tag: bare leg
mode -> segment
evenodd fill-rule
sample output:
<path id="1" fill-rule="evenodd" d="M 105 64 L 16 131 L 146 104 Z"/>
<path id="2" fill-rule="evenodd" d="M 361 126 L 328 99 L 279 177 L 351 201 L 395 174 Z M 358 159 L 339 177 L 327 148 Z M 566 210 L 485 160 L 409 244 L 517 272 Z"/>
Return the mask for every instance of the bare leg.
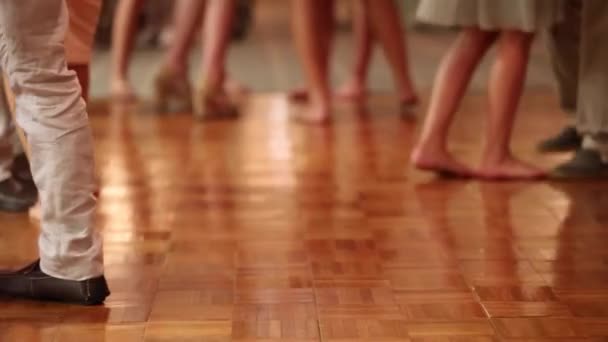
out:
<path id="1" fill-rule="evenodd" d="M 350 78 L 343 85 L 338 91 L 339 96 L 346 99 L 359 101 L 364 99 L 367 94 L 366 84 L 369 66 L 371 59 L 371 55 L 373 43 L 372 34 L 368 14 L 366 10 L 364 0 L 358 0 L 354 2 L 353 11 L 353 28 L 355 57 Z"/>
<path id="2" fill-rule="evenodd" d="M 480 175 L 490 178 L 534 178 L 543 176 L 544 172 L 515 158 L 512 154 L 510 148 L 510 142 L 513 124 L 524 84 L 529 57 L 530 46 L 533 40 L 533 34 L 517 31 L 505 31 L 501 35 L 497 57 L 492 69 L 489 84 L 489 112 L 486 133 L 485 147 L 479 171 Z"/>
<path id="3" fill-rule="evenodd" d="M 162 69 L 170 72 L 173 74 L 183 76 L 187 74 L 188 68 L 188 57 L 193 44 L 195 35 L 198 33 L 205 9 L 206 1 L 202 0 L 177 0 L 174 11 L 173 36 L 172 42 L 163 59 Z"/>
<path id="4" fill-rule="evenodd" d="M 327 0 L 323 2 L 323 7 L 319 8 L 319 12 L 317 15 L 320 20 L 319 24 L 322 29 L 322 34 L 320 35 L 321 60 L 326 69 L 329 70 L 329 68 L 331 57 L 331 53 L 333 42 L 333 36 L 335 21 L 335 17 L 334 13 L 335 9 L 334 0 Z M 329 71 L 327 74 L 329 79 Z"/>
<path id="5" fill-rule="evenodd" d="M 217 115 L 236 115 L 236 109 L 227 95 L 225 88 L 226 72 L 225 68 L 226 60 L 226 55 L 230 39 L 236 4 L 235 0 L 210 0 L 208 3 L 209 9 L 206 17 L 203 47 L 202 64 L 197 93 L 197 97 L 194 101 L 195 107 L 195 113 L 200 117 L 211 117 Z"/>
<path id="6" fill-rule="evenodd" d="M 143 0 L 122 0 L 118 2 L 115 14 L 115 20 L 113 24 L 112 41 L 112 73 L 110 85 L 110 91 L 112 96 L 120 99 L 128 99 L 135 96 L 128 78 L 128 69 L 129 61 L 133 48 L 134 39 L 136 24 L 136 17 L 143 4 Z"/>
<path id="7" fill-rule="evenodd" d="M 319 0 L 294 0 L 292 20 L 296 43 L 306 76 L 310 95 L 310 105 L 306 114 L 299 117 L 302 121 L 310 123 L 321 123 L 330 119 L 331 99 L 328 71 L 329 53 L 331 41 L 333 10 L 333 1 Z"/>
<path id="8" fill-rule="evenodd" d="M 312 25 L 317 25 L 315 34 L 317 35 L 318 39 L 317 44 L 313 47 L 319 54 L 320 65 L 328 69 L 331 55 L 331 48 L 333 36 L 334 14 L 334 7 L 333 0 L 330 0 L 325 3 L 321 1 L 317 4 L 311 4 L 308 6 L 316 6 L 314 15 L 319 19 Z M 309 87 L 303 86 L 292 90 L 289 94 L 289 98 L 294 101 L 309 101 L 310 99 Z M 303 21 L 308 19 L 302 18 Z M 294 21 L 294 25 L 298 25 Z M 296 32 L 295 27 L 293 32 Z M 298 52 L 302 55 L 301 51 Z"/>
<path id="9" fill-rule="evenodd" d="M 194 37 L 198 32 L 205 9 L 206 1 L 200 0 L 178 0 L 176 4 L 174 12 L 174 34 L 171 44 L 166 52 L 161 65 L 159 74 L 156 78 L 155 83 L 156 94 L 155 95 L 156 108 L 160 111 L 164 111 L 169 110 L 170 105 L 175 102 L 178 111 L 189 111 L 191 106 L 191 89 L 188 77 L 188 58 L 194 41 Z"/>
<path id="10" fill-rule="evenodd" d="M 440 64 L 435 80 L 430 102 L 428 114 L 423 126 L 420 138 L 412 154 L 412 162 L 417 168 L 466 176 L 472 175 L 472 171 L 467 167 L 454 160 L 447 148 L 447 140 L 452 120 L 475 70 L 483 56 L 496 39 L 496 34 L 482 31 L 476 28 L 468 28 L 463 30 Z"/>
<path id="11" fill-rule="evenodd" d="M 402 104 L 414 104 L 418 102 L 418 98 L 415 92 L 413 83 L 410 76 L 408 52 L 404 32 L 399 15 L 399 9 L 394 0 L 386 0 L 382 1 L 374 0 L 365 0 L 367 10 L 369 15 L 371 26 L 375 35 L 380 42 L 387 59 L 392 69 L 399 99 Z"/>
<path id="12" fill-rule="evenodd" d="M 205 20 L 205 30 L 202 69 L 203 77 L 208 74 L 207 80 L 212 85 L 223 85 L 224 90 L 228 93 L 235 93 L 240 94 L 248 92 L 247 88 L 235 80 L 230 78 L 225 69 L 226 54 L 228 46 L 230 42 L 236 7 L 236 0 L 211 0 Z M 222 82 L 216 84 L 213 82 Z"/>

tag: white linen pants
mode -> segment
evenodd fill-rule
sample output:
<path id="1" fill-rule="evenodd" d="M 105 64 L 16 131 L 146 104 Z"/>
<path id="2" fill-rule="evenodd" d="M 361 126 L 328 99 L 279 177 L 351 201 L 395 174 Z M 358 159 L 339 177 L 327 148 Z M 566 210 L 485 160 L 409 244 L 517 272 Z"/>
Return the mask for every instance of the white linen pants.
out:
<path id="1" fill-rule="evenodd" d="M 65 57 L 64 40 L 68 23 L 67 9 L 63 0 L 0 0 L 0 66 L 7 74 L 16 97 L 17 123 L 26 133 L 32 152 L 31 168 L 41 201 L 41 232 L 39 240 L 41 267 L 45 273 L 62 279 L 83 280 L 103 274 L 103 266 L 101 240 L 94 229 L 95 199 L 93 144 L 85 106 L 75 72 L 68 71 Z"/>
<path id="2" fill-rule="evenodd" d="M 14 144 L 13 146 L 14 138 L 14 129 L 11 116 L 8 111 L 8 104 L 4 95 L 4 89 L 2 81 L 0 77 L 0 182 L 1 182 L 11 177 L 11 168 L 14 156 Z"/>
<path id="3" fill-rule="evenodd" d="M 69 15 L 69 28 L 65 40 L 67 62 L 70 64 L 88 65 L 91 60 L 95 33 L 101 8 L 101 0 L 67 0 L 68 11 Z M 3 83 L 0 81 L 0 182 L 11 177 L 10 169 L 16 152 L 21 152 L 20 145 L 15 133 L 11 117 L 8 111 L 8 104 L 4 96 Z"/>

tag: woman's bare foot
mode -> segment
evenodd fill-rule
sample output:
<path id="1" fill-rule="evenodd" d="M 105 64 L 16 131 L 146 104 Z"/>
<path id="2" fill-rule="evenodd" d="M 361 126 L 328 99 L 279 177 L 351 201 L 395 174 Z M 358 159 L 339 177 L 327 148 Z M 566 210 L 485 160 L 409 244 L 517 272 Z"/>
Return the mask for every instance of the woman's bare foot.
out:
<path id="1" fill-rule="evenodd" d="M 509 156 L 500 160 L 488 160 L 482 161 L 477 173 L 481 178 L 493 180 L 522 180 L 539 179 L 546 176 L 546 172 L 532 165 L 518 159 L 512 156 Z"/>
<path id="2" fill-rule="evenodd" d="M 436 172 L 441 176 L 446 177 L 461 177 L 466 178 L 475 176 L 475 172 L 471 169 L 453 158 L 447 151 L 440 149 L 435 149 L 427 148 L 423 147 L 416 147 L 412 153 L 411 160 L 412 165 L 421 170 Z"/>
<path id="3" fill-rule="evenodd" d="M 330 110 L 327 106 L 319 105 L 312 105 L 312 104 L 303 111 L 296 113 L 293 118 L 297 122 L 305 124 L 309 124 L 320 125 L 329 123 L 331 120 Z"/>
<path id="4" fill-rule="evenodd" d="M 353 79 L 353 80 L 348 81 L 342 86 L 337 90 L 336 94 L 339 98 L 350 101 L 360 102 L 365 100 L 368 94 L 367 90 L 362 82 Z"/>
<path id="5" fill-rule="evenodd" d="M 300 88 L 292 89 L 288 94 L 288 98 L 290 101 L 299 102 L 307 102 L 309 99 L 309 92 L 307 88 Z"/>
<path id="6" fill-rule="evenodd" d="M 136 99 L 136 96 L 130 84 L 127 80 L 121 79 L 116 79 L 111 81 L 110 94 L 113 100 L 118 101 L 132 101 Z"/>

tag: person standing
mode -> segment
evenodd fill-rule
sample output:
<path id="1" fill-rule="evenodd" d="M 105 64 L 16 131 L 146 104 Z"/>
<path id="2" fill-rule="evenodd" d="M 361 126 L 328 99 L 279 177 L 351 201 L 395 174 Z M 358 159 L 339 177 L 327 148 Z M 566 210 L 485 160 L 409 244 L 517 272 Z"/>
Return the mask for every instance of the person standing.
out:
<path id="1" fill-rule="evenodd" d="M 418 12 L 419 19 L 434 24 L 460 27 L 461 31 L 455 42 L 444 57 L 437 73 L 427 116 L 419 140 L 412 153 L 412 163 L 418 168 L 451 175 L 492 179 L 530 179 L 544 176 L 545 172 L 515 157 L 510 150 L 511 133 L 525 80 L 531 46 L 535 32 L 552 27 L 561 17 L 560 1 L 548 0 L 456 0 L 448 2 L 441 0 L 422 0 Z M 448 150 L 447 141 L 451 124 L 473 74 L 486 53 L 493 44 L 497 44 L 497 54 L 491 70 L 488 88 L 488 110 L 484 149 L 480 165 L 474 170 L 456 160 Z"/>
<path id="2" fill-rule="evenodd" d="M 230 78 L 226 70 L 226 64 L 228 51 L 235 14 L 236 6 L 236 0 L 180 0 L 175 3 L 174 24 L 174 36 L 164 56 L 158 73 L 155 79 L 155 91 L 154 100 L 156 109 L 161 112 L 171 111 L 171 103 L 181 111 L 188 111 L 192 108 L 194 116 L 200 119 L 212 119 L 236 117 L 238 115 L 237 96 L 247 93 L 246 88 Z M 201 66 L 194 92 L 190 83 L 188 58 L 194 43 L 194 39 L 199 31 L 202 22 L 204 30 L 201 59 Z"/>
<path id="3" fill-rule="evenodd" d="M 605 96 L 608 91 L 608 50 L 603 43 L 608 35 L 608 2 L 601 0 L 566 0 L 564 20 L 553 28 L 550 35 L 550 49 L 559 86 L 562 107 L 572 113 L 571 124 L 556 136 L 541 143 L 540 149 L 545 152 L 574 150 L 575 154 L 570 160 L 558 166 L 551 172 L 551 176 L 557 178 L 608 178 L 608 103 Z"/>
<path id="4" fill-rule="evenodd" d="M 418 103 L 418 97 L 416 93 L 414 83 L 410 74 L 409 57 L 407 42 L 407 33 L 405 28 L 401 23 L 401 19 L 398 13 L 399 7 L 394 0 L 373 1 L 369 0 L 356 0 L 353 5 L 353 31 L 355 42 L 354 60 L 349 78 L 339 90 L 338 95 L 344 98 L 360 101 L 364 99 L 367 93 L 367 76 L 371 60 L 373 47 L 377 40 L 381 40 L 381 46 L 390 64 L 391 70 L 395 80 L 396 94 L 401 107 L 404 112 Z"/>
<path id="5" fill-rule="evenodd" d="M 365 96 L 365 80 L 371 56 L 371 45 L 374 40 L 378 41 L 389 63 L 393 76 L 402 113 L 409 113 L 412 106 L 418 104 L 418 99 L 413 82 L 410 76 L 408 51 L 397 3 L 392 0 L 360 0 L 355 3 L 354 29 L 356 42 L 356 57 L 351 78 L 338 94 L 354 100 L 362 100 Z M 329 64 L 332 44 L 334 17 L 334 0 L 294 0 L 292 7 L 292 24 L 296 47 L 307 82 L 307 87 L 290 92 L 289 96 L 292 101 L 309 101 L 307 111 L 295 117 L 298 121 L 310 124 L 324 124 L 331 121 L 332 103 L 329 75 Z"/>
<path id="6" fill-rule="evenodd" d="M 0 66 L 5 71 L 16 100 L 17 123 L 25 130 L 31 150 L 31 161 L 32 171 L 41 202 L 41 231 L 39 239 L 40 259 L 18 271 L 0 273 L 0 293 L 40 300 L 52 300 L 90 305 L 102 303 L 109 294 L 103 270 L 102 242 L 94 226 L 96 201 L 93 194 L 95 190 L 93 144 L 86 108 L 75 71 L 68 70 L 65 54 L 64 41 L 69 18 L 64 0 L 22 0 L 0 2 Z"/>
<path id="7" fill-rule="evenodd" d="M 551 57 L 551 62 L 557 83 L 561 109 L 568 114 L 568 124 L 557 134 L 538 143 L 538 150 L 544 153 L 576 151 L 582 145 L 582 138 L 576 128 L 576 115 L 578 99 L 578 82 L 580 58 L 579 50 L 582 18 L 582 0 L 564 0 L 564 20 L 558 23 L 548 31 L 548 47 Z"/>

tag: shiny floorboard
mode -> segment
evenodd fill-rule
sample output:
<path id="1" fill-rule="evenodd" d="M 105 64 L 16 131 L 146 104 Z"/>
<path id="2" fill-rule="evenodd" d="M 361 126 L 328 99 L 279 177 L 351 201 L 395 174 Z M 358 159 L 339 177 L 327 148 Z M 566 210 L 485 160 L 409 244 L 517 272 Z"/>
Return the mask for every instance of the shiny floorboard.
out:
<path id="1" fill-rule="evenodd" d="M 608 341 L 608 200 L 606 183 L 503 182 L 499 183 L 441 179 L 410 169 L 407 159 L 416 135 L 416 122 L 399 117 L 391 97 L 376 95 L 366 109 L 339 103 L 334 124 L 327 127 L 307 127 L 290 122 L 289 113 L 299 110 L 279 94 L 256 94 L 242 104 L 243 117 L 236 121 L 199 123 L 186 114 L 153 115 L 144 107 L 110 108 L 102 102 L 91 107 L 101 187 L 98 226 L 105 239 L 106 274 L 113 292 L 105 306 L 89 307 L 0 299 L 0 341 L 319 341 L 410 341 L 414 342 L 465 341 Z M 549 168 L 568 156 L 540 156 L 533 151 L 537 140 L 558 130 L 565 119 L 556 106 L 553 91 L 540 89 L 527 92 L 515 135 L 514 148 L 518 154 Z M 26 216 L 0 214 L 0 266 L 16 266 L 35 258 L 37 228 Z M 479 155 L 484 97 L 474 93 L 467 98 L 453 133 L 453 150 L 464 160 L 473 164 Z"/>

